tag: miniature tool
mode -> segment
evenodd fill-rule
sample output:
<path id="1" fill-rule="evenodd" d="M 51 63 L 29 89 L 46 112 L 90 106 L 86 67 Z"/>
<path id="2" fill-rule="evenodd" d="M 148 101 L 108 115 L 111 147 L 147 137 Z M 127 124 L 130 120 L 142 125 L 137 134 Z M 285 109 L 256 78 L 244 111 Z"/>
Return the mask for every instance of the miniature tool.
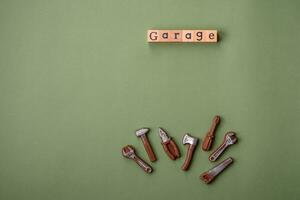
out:
<path id="1" fill-rule="evenodd" d="M 191 163 L 192 158 L 194 153 L 194 151 L 196 147 L 198 142 L 198 138 L 192 137 L 191 135 L 187 134 L 185 134 L 182 140 L 183 145 L 188 144 L 188 149 L 184 163 L 185 164 L 183 164 L 181 169 L 185 171 L 187 171 L 188 170 Z"/>
<path id="2" fill-rule="evenodd" d="M 136 131 L 136 136 L 141 138 L 142 141 L 145 149 L 151 162 L 153 162 L 157 160 L 150 143 L 148 139 L 146 134 L 148 133 L 150 129 L 148 128 L 142 128 Z"/>
<path id="3" fill-rule="evenodd" d="M 236 143 L 238 139 L 237 138 L 235 133 L 230 131 L 225 134 L 224 139 L 221 145 L 209 156 L 209 160 L 212 161 L 216 161 L 221 154 L 223 153 L 226 148 Z"/>
<path id="4" fill-rule="evenodd" d="M 221 172 L 231 164 L 233 163 L 233 159 L 230 157 L 226 159 L 222 162 L 213 168 L 209 170 L 208 171 L 203 173 L 200 175 L 200 179 L 202 180 L 207 184 L 211 183 Z"/>
<path id="5" fill-rule="evenodd" d="M 167 133 L 161 128 L 159 128 L 159 135 L 161 139 L 162 142 L 161 143 L 164 149 L 164 150 L 170 159 L 175 160 L 180 157 L 180 153 L 178 148 L 176 144 L 173 139 L 169 137 Z"/>
<path id="6" fill-rule="evenodd" d="M 211 148 L 214 140 L 215 134 L 216 129 L 220 122 L 220 116 L 215 116 L 213 119 L 212 124 L 203 141 L 202 145 L 202 149 L 205 151 L 209 151 Z"/>
<path id="7" fill-rule="evenodd" d="M 134 147 L 130 145 L 128 145 L 122 148 L 122 155 L 127 158 L 130 159 L 134 160 L 146 173 L 151 173 L 153 171 L 150 165 L 149 166 L 146 162 L 136 155 Z"/>

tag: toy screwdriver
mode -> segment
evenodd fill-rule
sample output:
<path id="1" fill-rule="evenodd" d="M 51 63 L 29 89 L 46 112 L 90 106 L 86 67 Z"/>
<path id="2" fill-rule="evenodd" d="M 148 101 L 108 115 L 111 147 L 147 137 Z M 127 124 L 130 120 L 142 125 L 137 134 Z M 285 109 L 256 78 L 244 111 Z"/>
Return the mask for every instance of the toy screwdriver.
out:
<path id="1" fill-rule="evenodd" d="M 220 120 L 220 115 L 219 117 L 218 115 L 214 117 L 212 121 L 212 124 L 203 141 L 202 145 L 202 149 L 205 151 L 209 151 L 211 148 L 214 141 L 215 133 L 218 125 L 219 125 L 221 118 Z"/>
<path id="2" fill-rule="evenodd" d="M 167 133 L 161 128 L 159 128 L 159 135 L 161 139 L 162 142 L 161 143 L 164 149 L 164 150 L 170 159 L 175 160 L 180 157 L 180 153 L 178 148 L 176 144 L 173 139 L 169 137 Z"/>

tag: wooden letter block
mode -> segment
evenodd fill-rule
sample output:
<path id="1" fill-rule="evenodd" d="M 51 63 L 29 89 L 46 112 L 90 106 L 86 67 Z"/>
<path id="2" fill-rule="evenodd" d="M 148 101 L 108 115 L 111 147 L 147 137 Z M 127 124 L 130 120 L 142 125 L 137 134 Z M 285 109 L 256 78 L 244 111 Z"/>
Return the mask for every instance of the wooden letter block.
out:
<path id="1" fill-rule="evenodd" d="M 150 42 L 186 42 L 209 43 L 213 43 L 218 42 L 218 37 L 217 30 L 148 30 L 147 41 Z"/>
<path id="2" fill-rule="evenodd" d="M 148 30 L 147 39 L 148 42 L 159 42 L 158 37 L 160 31 L 158 30 Z"/>
<path id="3" fill-rule="evenodd" d="M 159 42 L 181 42 L 182 40 L 182 31 L 180 30 L 161 30 L 159 36 Z"/>
<path id="4" fill-rule="evenodd" d="M 194 32 L 194 38 L 193 42 L 217 42 L 217 31 L 215 30 L 193 30 Z"/>
<path id="5" fill-rule="evenodd" d="M 195 31 L 193 30 L 182 30 L 182 42 L 195 42 Z"/>

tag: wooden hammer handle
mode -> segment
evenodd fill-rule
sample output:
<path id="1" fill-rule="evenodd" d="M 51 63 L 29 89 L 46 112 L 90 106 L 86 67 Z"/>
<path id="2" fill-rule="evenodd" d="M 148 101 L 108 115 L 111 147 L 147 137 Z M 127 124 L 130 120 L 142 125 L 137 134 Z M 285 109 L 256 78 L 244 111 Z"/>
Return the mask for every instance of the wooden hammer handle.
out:
<path id="1" fill-rule="evenodd" d="M 191 162 L 193 155 L 196 145 L 189 145 L 189 146 L 186 157 L 184 163 L 185 164 L 183 164 L 181 169 L 185 171 L 186 171 L 188 170 L 191 163 Z"/>
<path id="2" fill-rule="evenodd" d="M 156 161 L 157 159 L 154 153 L 150 143 L 146 135 L 145 135 L 141 137 L 143 144 L 150 160 L 152 162 Z"/>
<path id="3" fill-rule="evenodd" d="M 202 149 L 205 151 L 209 151 L 211 149 L 214 139 L 216 129 L 220 122 L 220 116 L 215 116 L 213 119 L 212 124 L 208 132 L 207 133 L 205 138 L 202 144 Z"/>

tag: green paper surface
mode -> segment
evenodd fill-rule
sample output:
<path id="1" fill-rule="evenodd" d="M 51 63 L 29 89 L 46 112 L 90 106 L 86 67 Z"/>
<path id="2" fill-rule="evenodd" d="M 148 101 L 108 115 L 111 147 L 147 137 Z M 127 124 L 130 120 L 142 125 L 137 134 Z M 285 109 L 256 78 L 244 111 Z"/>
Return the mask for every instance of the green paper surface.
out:
<path id="1" fill-rule="evenodd" d="M 128 0 L 107 1 L 103 0 L 69 1 L 65 0 L 35 1 L 0 0 L 0 200 L 117 200 L 197 199 L 210 200 L 280 200 L 284 199 L 295 200 L 300 198 L 299 122 L 300 118 L 300 25 L 300 2 L 295 0 L 280 1 L 236 0 L 231 1 L 199 0 L 152 0 L 148 1 Z M 180 143 L 185 132 L 203 139 L 210 126 L 212 117 L 218 113 L 223 119 L 216 134 L 214 149 L 222 142 L 224 133 L 230 130 L 236 131 L 239 142 L 227 150 L 217 163 L 230 156 L 236 161 L 210 185 L 205 185 L 198 176 L 215 165 L 207 160 L 210 152 L 203 152 L 198 145 L 190 170 L 184 173 L 181 168 L 187 148 Z M 217 44 L 181 43 L 147 44 L 145 32 L 149 29 L 215 29 L 219 31 L 220 40 Z M 150 162 L 140 140 L 133 132 L 140 127 L 150 127 L 149 139 L 158 158 L 157 162 L 153 163 L 154 172 L 150 175 L 144 173 L 134 162 L 122 157 L 121 148 L 127 144 L 134 145 L 139 156 Z M 158 136 L 158 127 L 163 127 L 178 144 L 182 157 L 176 161 L 171 161 L 164 152 Z"/>

